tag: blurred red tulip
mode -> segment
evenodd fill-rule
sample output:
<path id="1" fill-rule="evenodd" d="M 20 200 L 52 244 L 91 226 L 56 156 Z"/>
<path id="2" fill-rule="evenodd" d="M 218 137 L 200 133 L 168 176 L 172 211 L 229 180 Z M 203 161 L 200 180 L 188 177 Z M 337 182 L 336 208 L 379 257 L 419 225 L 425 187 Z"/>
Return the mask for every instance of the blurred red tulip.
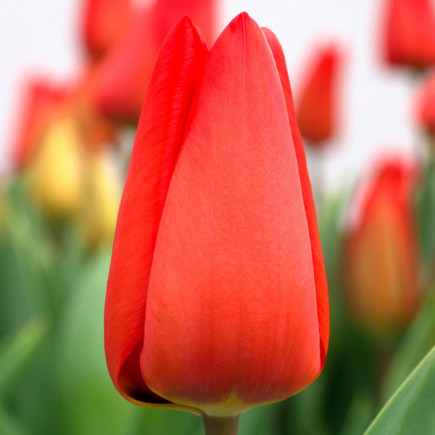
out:
<path id="1" fill-rule="evenodd" d="M 417 245 L 417 231 L 413 208 L 413 197 L 416 179 L 416 170 L 410 162 L 392 158 L 382 163 L 368 182 L 362 186 L 354 206 L 354 220 L 344 242 L 343 267 L 345 297 L 350 314 L 355 321 L 371 331 L 381 335 L 386 335 L 406 325 L 411 321 L 419 306 L 420 296 L 418 281 L 418 271 L 419 253 Z"/>
<path id="2" fill-rule="evenodd" d="M 22 168 L 26 165 L 33 155 L 42 134 L 44 130 L 50 122 L 62 108 L 71 93 L 71 91 L 65 87 L 55 86 L 43 79 L 33 79 L 26 85 L 25 92 L 25 100 L 20 117 L 20 124 L 17 129 L 17 137 L 12 149 L 12 165 L 16 168 Z"/>
<path id="3" fill-rule="evenodd" d="M 215 416 L 234 416 L 255 405 L 283 399 L 296 393 L 312 382 L 323 368 L 329 337 L 329 316 L 326 278 L 314 207 L 302 144 L 295 119 L 290 87 L 282 49 L 272 32 L 263 30 L 244 12 L 232 21 L 209 52 L 189 18 L 182 19 L 168 36 L 160 52 L 140 120 L 119 213 L 107 290 L 105 317 L 105 347 L 109 372 L 116 387 L 126 399 L 141 405 L 178 407 Z"/>
<path id="4" fill-rule="evenodd" d="M 330 45 L 316 52 L 312 63 L 308 71 L 298 99 L 297 110 L 297 116 L 298 122 L 302 136 L 310 141 L 310 145 L 322 146 L 324 142 L 333 137 L 337 133 L 338 102 L 337 97 L 338 75 L 342 55 L 339 49 L 335 45 Z"/>
<path id="5" fill-rule="evenodd" d="M 85 0 L 83 12 L 83 26 L 82 35 L 84 44 L 91 57 L 95 59 L 99 58 L 115 45 L 125 31 L 131 18 L 132 8 L 130 0 Z"/>
<path id="6" fill-rule="evenodd" d="M 417 100 L 417 120 L 420 125 L 426 130 L 432 134 L 435 134 L 435 74 L 432 74 L 426 81 L 423 85 L 418 95 Z"/>
<path id="7" fill-rule="evenodd" d="M 77 82 L 68 86 L 54 86 L 48 80 L 36 79 L 29 82 L 25 90 L 25 103 L 17 130 L 18 134 L 12 149 L 12 163 L 14 168 L 23 169 L 34 156 L 45 131 L 51 124 L 64 117 L 71 117 L 76 119 L 84 147 L 96 149 L 105 144 L 114 142 L 116 138 L 116 131 L 114 123 L 100 113 L 96 107 L 93 93 L 98 77 L 99 71 L 97 67 L 93 67 L 84 71 Z"/>
<path id="8" fill-rule="evenodd" d="M 136 123 L 139 118 L 149 82 L 160 46 L 168 32 L 178 19 L 185 15 L 189 17 L 200 26 L 204 33 L 206 40 L 210 41 L 214 38 L 216 21 L 215 6 L 216 0 L 158 0 L 150 7 L 143 7 L 134 18 L 125 36 L 110 54 L 103 64 L 97 94 L 97 104 L 103 113 L 115 119 Z"/>
<path id="9" fill-rule="evenodd" d="M 435 17 L 433 7 L 431 0 L 387 0 L 385 30 L 385 57 L 387 62 L 394 65 L 404 65 L 418 68 L 430 66 L 435 63 Z"/>

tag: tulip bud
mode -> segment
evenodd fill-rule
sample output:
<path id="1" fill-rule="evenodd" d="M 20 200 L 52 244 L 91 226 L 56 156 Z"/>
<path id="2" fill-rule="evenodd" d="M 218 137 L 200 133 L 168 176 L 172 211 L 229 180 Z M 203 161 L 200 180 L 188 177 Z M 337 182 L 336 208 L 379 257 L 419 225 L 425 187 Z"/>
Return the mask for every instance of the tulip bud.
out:
<path id="1" fill-rule="evenodd" d="M 121 193 L 121 183 L 120 178 L 111 155 L 105 149 L 98 152 L 90 154 L 86 160 L 83 191 L 80 210 L 77 219 L 78 228 L 81 236 L 88 248 L 92 249 L 102 244 L 112 244 L 114 235 L 119 204 Z"/>
<path id="2" fill-rule="evenodd" d="M 172 31 L 161 48 L 139 124 L 119 212 L 108 283 L 105 310 L 105 346 L 108 369 L 115 386 L 124 397 L 136 404 L 180 408 L 217 417 L 232 417 L 255 405 L 281 400 L 296 393 L 311 383 L 322 371 L 328 345 L 329 321 L 326 278 L 313 201 L 300 134 L 297 128 L 289 80 L 282 50 L 273 32 L 262 29 L 244 12 L 230 23 L 209 52 L 196 29 L 187 18 L 181 20 Z"/>
<path id="3" fill-rule="evenodd" d="M 330 45 L 316 52 L 314 60 L 309 70 L 306 75 L 306 79 L 301 89 L 298 102 L 297 111 L 297 116 L 298 122 L 302 136 L 310 141 L 309 143 L 314 146 L 319 146 L 326 141 L 332 138 L 337 132 L 338 103 L 337 94 L 338 76 L 341 59 L 341 54 L 337 47 Z"/>
<path id="4" fill-rule="evenodd" d="M 401 65 L 419 68 L 427 67 L 435 63 L 435 45 L 433 42 L 435 39 L 435 17 L 433 7 L 431 0 L 386 0 L 384 46 L 386 61 L 393 65 Z"/>
<path id="5" fill-rule="evenodd" d="M 83 41 L 90 55 L 95 59 L 99 58 L 112 48 L 124 33 L 129 23 L 131 16 L 132 8 L 130 0 L 85 0 L 83 14 Z"/>
<path id="6" fill-rule="evenodd" d="M 42 136 L 36 153 L 28 169 L 29 187 L 32 197 L 46 213 L 54 217 L 62 217 L 69 216 L 76 212 L 79 205 L 82 187 L 83 155 L 81 140 L 75 120 L 68 117 L 63 117 L 51 123 Z"/>
<path id="7" fill-rule="evenodd" d="M 419 306 L 421 297 L 418 280 L 418 263 L 419 257 L 417 245 L 416 227 L 413 206 L 414 169 L 407 162 L 398 160 L 384 161 L 368 181 L 359 189 L 356 202 L 353 206 L 353 220 L 344 241 L 343 254 L 344 294 L 349 313 L 353 320 L 377 335 L 385 336 L 408 324 L 414 316 Z"/>
<path id="8" fill-rule="evenodd" d="M 126 34 L 104 62 L 101 69 L 96 99 L 98 107 L 102 113 L 114 119 L 136 124 L 139 118 L 157 55 L 164 38 L 178 19 L 185 15 L 197 22 L 208 38 L 212 39 L 214 35 L 215 11 L 215 0 L 157 0 L 149 7 L 143 7 L 133 19 Z"/>

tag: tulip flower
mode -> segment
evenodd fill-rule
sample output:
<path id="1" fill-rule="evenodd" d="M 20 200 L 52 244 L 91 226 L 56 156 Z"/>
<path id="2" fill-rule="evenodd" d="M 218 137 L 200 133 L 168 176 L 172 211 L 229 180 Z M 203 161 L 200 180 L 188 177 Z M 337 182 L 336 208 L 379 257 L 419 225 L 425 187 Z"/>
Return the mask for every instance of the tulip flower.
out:
<path id="1" fill-rule="evenodd" d="M 295 394 L 316 379 L 322 370 L 328 345 L 329 327 L 326 278 L 313 201 L 302 144 L 295 117 L 291 91 L 282 49 L 273 33 L 260 27 L 244 12 L 228 25 L 209 52 L 197 30 L 186 17 L 170 33 L 160 51 L 139 124 L 119 212 L 108 283 L 105 310 L 105 346 L 108 369 L 115 386 L 126 399 L 139 405 L 183 409 L 205 415 L 206 427 L 212 434 L 216 424 L 232 424 L 240 413 L 253 406 L 280 400 Z"/>
<path id="2" fill-rule="evenodd" d="M 62 108 L 65 102 L 70 94 L 70 90 L 65 87 L 54 86 L 47 81 L 40 79 L 29 81 L 25 91 L 25 101 L 20 118 L 20 125 L 17 129 L 18 133 L 13 149 L 12 162 L 14 167 L 21 169 L 27 164 L 34 154 L 36 148 L 40 138 L 44 130 L 51 121 Z"/>
<path id="3" fill-rule="evenodd" d="M 208 41 L 213 39 L 215 31 L 215 0 L 157 0 L 149 7 L 143 7 L 134 18 L 126 34 L 105 60 L 101 68 L 101 73 L 96 96 L 97 106 L 102 113 L 114 119 L 129 122 L 136 124 L 139 118 L 147 89 L 159 49 L 165 37 L 177 20 L 186 15 L 199 25 Z"/>
<path id="4" fill-rule="evenodd" d="M 85 0 L 83 12 L 83 25 L 82 36 L 84 44 L 93 59 L 98 59 L 105 54 L 116 44 L 125 31 L 129 23 L 131 16 L 132 8 L 130 0 Z"/>
<path id="5" fill-rule="evenodd" d="M 433 135 L 435 132 L 435 74 L 432 74 L 426 81 L 423 85 L 419 93 L 417 100 L 417 120 L 420 125 L 427 131 Z"/>
<path id="6" fill-rule="evenodd" d="M 298 122 L 302 136 L 307 139 L 312 146 L 321 146 L 326 141 L 332 138 L 337 133 L 338 101 L 337 96 L 338 76 L 341 59 L 341 53 L 337 47 L 333 45 L 329 45 L 316 52 L 311 66 L 306 75 L 305 83 L 302 86 L 298 101 L 297 110 L 297 116 Z"/>
<path id="7" fill-rule="evenodd" d="M 343 256 L 343 264 L 345 299 L 352 319 L 370 331 L 380 336 L 387 336 L 410 322 L 418 309 L 421 297 L 418 282 L 418 265 L 419 257 L 417 245 L 416 224 L 413 209 L 413 188 L 415 169 L 407 162 L 396 158 L 382 163 L 371 178 L 362 186 L 353 209 L 353 223 L 345 238 Z"/>
<path id="8" fill-rule="evenodd" d="M 388 0 L 386 4 L 385 29 L 384 42 L 385 58 L 387 62 L 393 65 L 402 65 L 417 68 L 422 68 L 427 67 L 435 63 L 435 46 L 433 42 L 435 39 L 435 17 L 433 7 L 431 0 Z"/>

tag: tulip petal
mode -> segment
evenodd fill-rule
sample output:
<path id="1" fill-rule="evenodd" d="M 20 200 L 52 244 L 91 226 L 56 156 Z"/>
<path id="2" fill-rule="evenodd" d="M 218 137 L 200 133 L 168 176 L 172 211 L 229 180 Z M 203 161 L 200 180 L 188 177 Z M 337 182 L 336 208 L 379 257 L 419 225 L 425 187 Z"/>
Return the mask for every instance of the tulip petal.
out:
<path id="1" fill-rule="evenodd" d="M 139 369 L 139 351 L 142 346 L 145 311 L 150 270 L 158 227 L 169 183 L 184 131 L 187 116 L 198 78 L 202 70 L 207 50 L 198 32 L 189 19 L 183 18 L 173 29 L 162 48 L 155 68 L 143 113 L 140 120 L 119 212 L 111 265 L 108 282 L 105 317 L 105 347 L 109 371 L 116 388 L 131 401 L 155 402 L 164 400 L 153 396 L 143 381 Z"/>
<path id="2" fill-rule="evenodd" d="M 310 237 L 313 261 L 314 275 L 316 286 L 317 304 L 319 323 L 321 365 L 321 369 L 323 368 L 329 341 L 329 310 L 327 281 L 320 238 L 318 229 L 317 220 L 310 179 L 308 173 L 306 159 L 302 140 L 297 121 L 292 92 L 283 51 L 281 46 L 275 34 L 267 28 L 262 28 L 273 53 L 279 74 L 286 102 L 289 119 L 296 156 L 298 163 L 298 167 L 304 204 Z"/>
<path id="3" fill-rule="evenodd" d="M 319 329 L 311 247 L 298 170 L 283 92 L 274 59 L 264 35 L 259 26 L 244 13 L 235 18 L 224 31 L 210 52 L 192 114 L 192 121 L 172 177 L 155 247 L 146 312 L 144 345 L 141 357 L 142 374 L 148 385 L 161 396 L 178 403 L 191 404 L 210 414 L 236 414 L 254 404 L 283 399 L 305 387 L 318 375 L 320 366 Z"/>

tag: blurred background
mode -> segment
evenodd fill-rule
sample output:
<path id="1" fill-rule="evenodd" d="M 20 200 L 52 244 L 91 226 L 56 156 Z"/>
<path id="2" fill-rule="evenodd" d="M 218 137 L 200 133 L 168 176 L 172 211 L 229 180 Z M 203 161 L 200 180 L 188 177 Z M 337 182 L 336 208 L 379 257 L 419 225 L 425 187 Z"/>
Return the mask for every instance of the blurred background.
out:
<path id="1" fill-rule="evenodd" d="M 0 434 L 199 434 L 203 431 L 200 419 L 180 412 L 146 409 L 129 404 L 116 392 L 107 373 L 103 341 L 104 298 L 117 212 L 140 111 L 158 50 L 168 31 L 180 16 L 190 15 L 210 45 L 234 15 L 245 10 L 261 25 L 274 30 L 284 49 L 315 199 L 329 286 L 331 317 L 331 341 L 324 372 L 308 389 L 286 401 L 253 409 L 241 417 L 240 434 L 362 434 L 400 385 L 435 344 L 434 270 L 435 266 L 435 43 L 435 4 L 430 0 L 367 0 L 359 3 L 342 0 L 254 0 L 111 0 L 3 1 L 0 17 L 0 285 Z M 400 395 L 402 402 L 390 405 L 372 427 L 372 433 L 385 433 L 385 419 L 397 421 L 403 433 L 434 433 L 435 413 L 429 403 L 414 400 L 412 406 Z M 414 416 L 426 409 L 424 424 Z M 435 392 L 421 387 L 428 398 Z"/>
<path id="2" fill-rule="evenodd" d="M 216 25 L 219 32 L 239 12 L 246 11 L 263 26 L 269 27 L 276 33 L 285 51 L 290 76 L 296 95 L 298 84 L 303 81 L 304 68 L 314 47 L 332 41 L 340 45 L 346 58 L 340 84 L 341 114 L 344 118 L 337 136 L 332 138 L 325 170 L 328 187 L 340 184 L 344 176 L 352 176 L 363 169 L 381 147 L 389 149 L 401 149 L 411 153 L 417 144 L 412 129 L 414 119 L 411 105 L 413 90 L 412 80 L 406 72 L 385 67 L 382 61 L 382 36 L 380 32 L 384 18 L 385 2 L 374 0 L 351 2 L 344 0 L 308 0 L 301 2 L 294 0 L 272 0 L 266 5 L 263 1 L 251 0 L 225 0 L 218 3 Z M 54 3 L 48 0 L 42 0 L 38 2 L 3 0 L 0 22 L 0 52 L 3 68 L 0 78 L 0 164 L 3 169 L 9 167 L 10 153 L 8 144 L 12 140 L 15 117 L 20 103 L 20 85 L 24 84 L 28 72 L 50 75 L 50 79 L 63 81 L 73 79 L 83 65 L 83 48 L 80 44 L 79 33 L 82 7 L 79 1 L 61 0 Z M 135 0 L 136 4 L 151 4 L 152 0 Z"/>

